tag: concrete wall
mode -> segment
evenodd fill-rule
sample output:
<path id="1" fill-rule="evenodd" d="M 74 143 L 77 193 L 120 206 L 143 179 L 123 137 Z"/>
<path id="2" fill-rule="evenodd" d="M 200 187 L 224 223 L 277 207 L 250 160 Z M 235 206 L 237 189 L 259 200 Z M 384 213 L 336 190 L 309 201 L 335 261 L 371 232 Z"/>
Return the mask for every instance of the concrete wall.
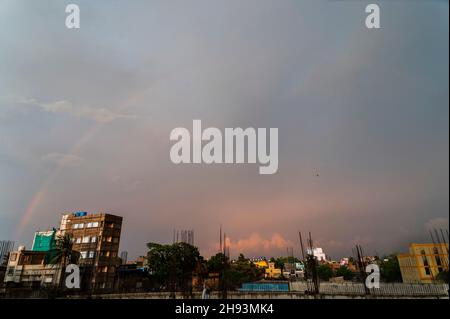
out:
<path id="1" fill-rule="evenodd" d="M 228 292 L 227 299 L 418 299 L 416 298 L 425 299 L 449 299 L 448 290 L 434 295 L 422 295 L 418 294 L 412 295 L 403 295 L 399 294 L 395 295 L 384 295 L 380 293 L 371 295 L 357 294 L 320 294 L 315 296 L 311 295 L 307 295 L 301 292 L 279 292 L 275 293 L 253 292 Z M 112 294 L 99 295 L 93 296 L 93 298 L 112 299 L 170 299 L 170 293 L 159 293 Z M 220 299 L 221 295 L 217 292 L 211 293 L 211 299 Z M 201 299 L 201 293 L 194 293 L 193 298 L 196 299 Z M 180 293 L 176 293 L 176 299 L 183 299 L 183 295 Z"/>

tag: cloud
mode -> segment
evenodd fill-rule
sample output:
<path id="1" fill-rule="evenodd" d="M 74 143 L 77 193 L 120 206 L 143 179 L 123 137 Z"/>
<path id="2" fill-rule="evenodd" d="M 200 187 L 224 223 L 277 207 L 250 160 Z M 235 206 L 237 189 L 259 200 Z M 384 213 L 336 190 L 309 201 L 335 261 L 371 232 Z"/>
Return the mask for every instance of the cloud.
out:
<path id="1" fill-rule="evenodd" d="M 84 160 L 84 159 L 76 155 L 70 154 L 65 154 L 56 152 L 52 152 L 45 155 L 41 157 L 42 161 L 54 164 L 61 166 L 76 167 L 80 165 Z"/>
<path id="2" fill-rule="evenodd" d="M 107 123 L 119 119 L 134 119 L 137 117 L 135 115 L 131 115 L 120 113 L 114 112 L 106 108 L 97 108 L 86 106 L 74 106 L 71 102 L 64 100 L 57 101 L 49 103 L 43 103 L 36 100 L 32 98 L 21 97 L 17 97 L 13 99 L 15 103 L 33 107 L 36 107 L 45 112 L 52 113 L 65 113 L 71 116 L 79 118 L 88 118 L 93 120 L 99 123 Z"/>
<path id="3" fill-rule="evenodd" d="M 269 254 L 275 251 L 279 251 L 284 250 L 288 247 L 292 247 L 295 245 L 289 240 L 285 239 L 282 235 L 278 233 L 274 233 L 270 238 L 263 238 L 260 234 L 256 233 L 252 233 L 249 237 L 241 239 L 235 241 L 231 238 L 227 239 L 227 244 L 230 248 L 232 254 L 240 253 L 249 254 Z"/>
<path id="4" fill-rule="evenodd" d="M 445 230 L 449 228 L 449 219 L 447 218 L 439 217 L 441 218 L 436 218 L 432 219 L 425 223 L 425 228 L 427 231 L 431 231 L 435 229 L 441 229 Z"/>

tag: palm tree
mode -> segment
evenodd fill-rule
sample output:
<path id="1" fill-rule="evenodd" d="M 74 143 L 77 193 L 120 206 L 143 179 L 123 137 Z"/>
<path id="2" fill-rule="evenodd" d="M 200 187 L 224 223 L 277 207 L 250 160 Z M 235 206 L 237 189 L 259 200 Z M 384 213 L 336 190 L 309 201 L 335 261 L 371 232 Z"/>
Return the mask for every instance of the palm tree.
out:
<path id="1" fill-rule="evenodd" d="M 73 250 L 73 240 L 71 234 L 65 233 L 67 234 L 58 235 L 56 239 L 56 248 L 48 251 L 45 258 L 44 263 L 54 265 L 61 265 L 61 276 L 59 284 L 59 287 L 62 288 L 65 281 L 66 271 L 66 266 L 69 264 L 77 264 L 81 254 L 77 251 Z"/>

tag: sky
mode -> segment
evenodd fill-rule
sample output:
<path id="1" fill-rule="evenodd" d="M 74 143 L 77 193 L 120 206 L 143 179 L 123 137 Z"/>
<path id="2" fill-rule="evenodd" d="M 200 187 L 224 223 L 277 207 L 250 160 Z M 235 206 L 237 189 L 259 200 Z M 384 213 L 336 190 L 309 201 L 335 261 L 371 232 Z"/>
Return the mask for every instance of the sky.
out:
<path id="1" fill-rule="evenodd" d="M 377 1 L 381 10 L 381 29 L 365 28 L 365 5 L 375 1 L 225 0 L 42 1 L 0 0 L 0 239 L 11 239 L 30 248 L 34 232 L 58 226 L 62 213 L 74 211 L 107 212 L 124 217 L 121 246 L 131 258 L 146 254 L 146 242 L 171 243 L 174 229 L 193 229 L 200 252 L 208 257 L 218 251 L 220 224 L 228 236 L 231 255 L 264 256 L 285 256 L 289 247 L 300 255 L 298 232 L 312 232 L 313 242 L 334 259 L 351 255 L 354 244 L 360 244 L 369 255 L 407 251 L 409 243 L 429 241 L 428 229 L 449 227 L 449 1 Z M 195 164 L 174 165 L 170 160 L 170 131 L 178 126 L 192 130 L 192 120 L 201 119 L 203 127 L 279 128 L 279 170 L 274 175 L 259 175 L 257 164 Z M 68 3 L 77 3 L 81 11 L 81 29 L 67 29 L 65 8 Z"/>

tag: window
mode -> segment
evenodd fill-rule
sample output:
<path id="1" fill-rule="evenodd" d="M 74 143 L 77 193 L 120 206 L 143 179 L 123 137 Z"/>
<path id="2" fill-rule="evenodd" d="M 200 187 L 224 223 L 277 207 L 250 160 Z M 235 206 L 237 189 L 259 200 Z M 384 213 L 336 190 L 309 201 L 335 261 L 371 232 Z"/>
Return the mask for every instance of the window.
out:
<path id="1" fill-rule="evenodd" d="M 11 253 L 10 260 L 13 262 L 15 262 L 17 258 L 17 253 Z"/>
<path id="2" fill-rule="evenodd" d="M 440 265 L 441 267 L 442 263 L 441 259 L 439 255 L 437 255 L 435 256 L 436 262 L 436 263 L 439 267 Z"/>
<path id="3" fill-rule="evenodd" d="M 105 256 L 108 257 L 110 256 L 110 251 L 106 251 Z"/>
<path id="4" fill-rule="evenodd" d="M 81 253 L 80 251 L 81 258 L 83 259 L 87 258 L 87 252 L 86 251 L 82 251 Z"/>
<path id="5" fill-rule="evenodd" d="M 107 238 L 107 242 L 111 242 L 112 241 L 112 237 L 110 236 L 108 237 Z"/>
<path id="6" fill-rule="evenodd" d="M 108 271 L 108 267 L 106 266 L 105 265 L 102 269 L 102 272 L 107 272 Z"/>
<path id="7" fill-rule="evenodd" d="M 440 258 L 438 249 L 439 248 L 435 247 L 433 249 L 433 254 L 437 256 L 435 256 L 436 264 L 439 266 L 443 265 L 442 264 L 441 258 Z"/>
<path id="8" fill-rule="evenodd" d="M 88 236 L 84 236 L 82 242 L 83 243 L 89 243 L 90 241 L 90 237 Z"/>
<path id="9" fill-rule="evenodd" d="M 14 274 L 15 267 L 14 269 L 14 267 L 10 267 L 9 269 L 8 267 L 7 275 L 9 276 L 13 276 Z"/>
<path id="10" fill-rule="evenodd" d="M 89 251 L 89 256 L 88 254 L 89 257 L 87 258 L 94 258 L 95 252 L 93 251 Z"/>
<path id="11" fill-rule="evenodd" d="M 95 243 L 97 241 L 97 237 L 96 236 L 92 236 L 94 237 L 91 237 L 91 243 Z"/>
<path id="12" fill-rule="evenodd" d="M 119 238 L 118 237 L 114 237 L 113 239 L 113 243 L 118 243 L 119 242 Z"/>
<path id="13" fill-rule="evenodd" d="M 95 228 L 99 226 L 99 223 L 97 222 L 89 222 L 86 227 L 89 228 Z"/>
<path id="14" fill-rule="evenodd" d="M 112 252 L 111 256 L 113 257 L 117 257 L 117 253 L 116 252 Z"/>
<path id="15" fill-rule="evenodd" d="M 77 244 L 81 243 L 81 237 L 77 238 L 76 237 L 76 242 Z"/>
<path id="16" fill-rule="evenodd" d="M 423 261 L 423 263 L 425 267 L 429 266 L 428 260 L 427 259 L 426 254 L 424 250 L 422 250 L 421 253 Z"/>

